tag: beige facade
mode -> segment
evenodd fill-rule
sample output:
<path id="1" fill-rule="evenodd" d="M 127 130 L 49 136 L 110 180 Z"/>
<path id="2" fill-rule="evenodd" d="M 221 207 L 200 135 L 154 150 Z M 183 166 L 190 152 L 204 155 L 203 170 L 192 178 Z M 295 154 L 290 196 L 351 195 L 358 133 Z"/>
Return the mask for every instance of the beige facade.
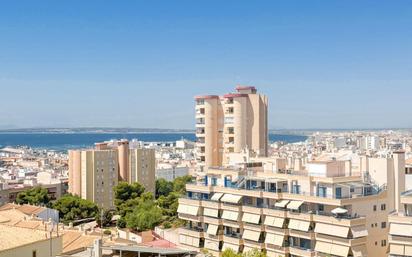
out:
<path id="1" fill-rule="evenodd" d="M 397 171 L 404 169 L 404 153 L 394 153 L 392 157 L 377 159 L 369 159 L 367 162 L 371 169 L 363 167 L 364 173 L 353 173 L 347 161 L 308 162 L 304 170 L 296 171 L 283 168 L 285 160 L 271 161 L 267 158 L 256 158 L 247 170 L 233 167 L 227 168 L 209 169 L 204 178 L 186 186 L 187 196 L 179 200 L 179 217 L 188 222 L 186 227 L 180 228 L 180 243 L 190 248 L 204 248 L 218 257 L 224 249 L 231 248 L 238 252 L 245 252 L 254 248 L 265 250 L 269 256 L 283 257 L 302 256 L 368 256 L 379 257 L 387 256 L 388 248 L 388 216 L 395 206 L 396 198 L 401 187 L 388 190 L 387 186 L 403 180 L 402 173 L 398 175 Z M 374 176 L 367 180 L 365 174 L 381 176 L 387 174 L 380 184 L 373 183 L 379 179 Z M 382 162 L 389 165 L 382 167 Z"/>
<path id="2" fill-rule="evenodd" d="M 119 181 L 134 182 L 139 182 L 145 187 L 147 191 L 154 192 L 155 188 L 155 154 L 153 149 L 145 149 L 139 148 L 130 150 L 128 141 L 122 140 L 120 141 L 97 143 L 95 149 L 79 150 L 69 150 L 69 192 L 96 203 L 100 207 L 107 209 L 114 209 L 114 195 L 113 188 L 117 185 Z"/>
<path id="3" fill-rule="evenodd" d="M 145 186 L 146 191 L 150 192 L 155 193 L 155 150 L 151 149 L 137 148 L 139 149 L 130 149 L 130 153 L 129 158 L 130 162 L 129 165 L 130 169 L 129 178 L 131 183 L 138 182 Z"/>
<path id="4" fill-rule="evenodd" d="M 221 96 L 211 95 L 195 97 L 196 103 L 196 126 L 197 148 L 197 160 L 200 167 L 205 170 L 210 167 L 222 166 L 228 164 L 231 155 L 239 153 L 247 149 L 251 151 L 258 156 L 267 156 L 268 150 L 268 124 L 267 120 L 268 104 L 268 100 L 266 96 L 257 93 L 257 90 L 253 87 L 244 87 L 238 86 L 235 93 L 232 93 Z"/>
<path id="5" fill-rule="evenodd" d="M 390 214 L 389 219 L 389 228 L 390 226 L 389 235 L 389 256 L 412 256 L 412 191 L 407 191 L 402 194 L 401 199 L 401 205 L 399 210 L 395 212 Z"/>

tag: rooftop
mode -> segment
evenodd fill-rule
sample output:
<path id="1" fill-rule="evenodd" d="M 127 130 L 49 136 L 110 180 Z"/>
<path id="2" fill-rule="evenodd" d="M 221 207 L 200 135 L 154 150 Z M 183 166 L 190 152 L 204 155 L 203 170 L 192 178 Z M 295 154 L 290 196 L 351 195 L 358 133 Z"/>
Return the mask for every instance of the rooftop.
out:
<path id="1" fill-rule="evenodd" d="M 43 231 L 26 228 L 12 226 L 0 224 L 0 251 L 2 251 L 33 243 L 39 241 L 49 239 L 48 233 L 46 233 Z"/>

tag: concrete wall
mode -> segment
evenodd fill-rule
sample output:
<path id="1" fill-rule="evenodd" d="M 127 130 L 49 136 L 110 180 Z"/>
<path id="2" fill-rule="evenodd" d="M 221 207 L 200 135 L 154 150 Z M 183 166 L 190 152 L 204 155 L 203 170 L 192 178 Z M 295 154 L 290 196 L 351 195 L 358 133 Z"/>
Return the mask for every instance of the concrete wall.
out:
<path id="1" fill-rule="evenodd" d="M 57 238 L 53 238 L 52 240 L 45 240 L 22 246 L 8 250 L 2 251 L 0 253 L 0 257 L 33 257 L 33 251 L 36 251 L 36 256 L 39 257 L 50 257 L 50 256 L 54 257 L 62 252 L 62 237 Z"/>

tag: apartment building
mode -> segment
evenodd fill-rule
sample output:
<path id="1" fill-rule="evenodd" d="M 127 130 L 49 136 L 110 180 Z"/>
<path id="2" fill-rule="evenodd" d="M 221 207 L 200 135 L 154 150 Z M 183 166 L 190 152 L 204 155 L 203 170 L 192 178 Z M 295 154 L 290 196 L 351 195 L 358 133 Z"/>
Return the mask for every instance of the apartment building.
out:
<path id="1" fill-rule="evenodd" d="M 267 119 L 268 105 L 268 101 L 267 97 L 257 93 L 256 87 L 248 87 L 238 86 L 235 93 L 226 94 L 222 96 L 212 95 L 199 96 L 195 97 L 196 103 L 196 155 L 198 164 L 202 171 L 210 167 L 222 166 L 228 163 L 231 155 L 242 152 L 247 148 L 258 156 L 267 156 L 268 152 L 268 124 Z"/>
<path id="2" fill-rule="evenodd" d="M 155 191 L 155 169 L 156 171 L 155 162 L 156 164 L 155 155 L 155 150 L 153 149 L 135 148 L 137 149 L 130 149 L 130 154 L 129 152 L 130 160 L 129 167 L 130 171 L 129 176 L 129 183 L 138 182 L 145 186 L 146 191 L 154 193 Z"/>
<path id="3" fill-rule="evenodd" d="M 386 176 L 383 184 L 376 184 L 374 179 L 367 180 L 363 173 L 351 171 L 350 161 L 338 161 L 308 162 L 304 169 L 299 171 L 286 169 L 281 165 L 273 169 L 272 164 L 263 162 L 259 164 L 259 159 L 255 159 L 253 164 L 244 165 L 251 168 L 233 167 L 227 168 L 210 168 L 204 178 L 186 186 L 187 195 L 179 200 L 178 217 L 187 221 L 187 225 L 179 230 L 179 239 L 181 244 L 194 249 L 206 249 L 217 257 L 227 248 L 231 248 L 237 252 L 246 252 L 254 248 L 265 250 L 268 256 L 283 257 L 308 256 L 339 256 L 343 257 L 368 256 L 378 257 L 387 256 L 388 246 L 388 215 L 396 206 L 396 198 L 403 187 L 391 187 L 403 179 L 402 173 L 404 153 L 398 152 L 386 160 L 387 166 L 382 169 L 378 168 L 382 160 L 369 159 L 365 161 L 374 172 L 362 167 L 370 175 Z"/>
<path id="4" fill-rule="evenodd" d="M 109 209 L 114 208 L 114 193 L 113 188 L 117 185 L 119 181 L 134 182 L 139 182 L 145 187 L 147 191 L 154 192 L 155 188 L 155 154 L 153 149 L 134 148 L 130 148 L 127 140 L 120 140 L 100 143 L 97 142 L 94 149 L 76 150 L 69 150 L 69 192 L 94 202 L 103 208 Z"/>
<path id="5" fill-rule="evenodd" d="M 389 256 L 394 257 L 405 257 L 412 256 L 412 191 L 409 190 L 402 193 L 400 203 L 400 209 L 393 212 L 389 215 L 389 228 L 390 226 L 389 235 Z"/>

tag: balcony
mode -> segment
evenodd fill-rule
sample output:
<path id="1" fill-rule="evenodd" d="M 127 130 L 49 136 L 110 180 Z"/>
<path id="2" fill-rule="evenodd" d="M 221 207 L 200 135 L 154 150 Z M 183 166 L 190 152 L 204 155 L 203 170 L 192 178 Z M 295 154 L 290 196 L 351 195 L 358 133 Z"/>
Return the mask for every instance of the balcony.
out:
<path id="1" fill-rule="evenodd" d="M 195 222 L 198 222 L 203 223 L 204 219 L 203 220 L 203 216 L 196 216 L 185 214 L 183 214 L 179 213 L 178 216 L 179 219 Z"/>
<path id="2" fill-rule="evenodd" d="M 302 256 L 308 257 L 312 257 L 316 256 L 316 252 L 314 250 L 310 249 L 303 248 L 298 246 L 290 246 L 289 248 L 289 252 L 291 255 Z"/>
<path id="3" fill-rule="evenodd" d="M 205 216 L 203 217 L 204 223 L 209 224 L 219 225 L 223 225 L 223 220 L 219 218 Z"/>
<path id="4" fill-rule="evenodd" d="M 243 245 L 243 239 L 241 239 L 241 234 L 239 233 L 225 233 L 223 236 L 223 241 L 228 243 L 230 244 L 239 245 L 237 246 Z"/>
<path id="5" fill-rule="evenodd" d="M 186 197 L 182 197 L 178 199 L 179 204 L 181 204 L 194 206 L 198 206 L 201 207 L 202 205 L 202 201 L 199 199 L 192 198 Z"/>
<path id="6" fill-rule="evenodd" d="M 182 234 L 187 235 L 193 237 L 199 238 L 203 238 L 204 236 L 204 232 L 203 228 L 199 227 L 191 227 L 193 228 L 187 227 L 183 227 L 179 229 L 179 234 Z"/>
<path id="7" fill-rule="evenodd" d="M 244 242 L 243 242 L 245 247 L 249 248 L 264 249 L 265 247 L 265 246 L 264 242 L 256 242 L 248 240 L 244 240 Z"/>

